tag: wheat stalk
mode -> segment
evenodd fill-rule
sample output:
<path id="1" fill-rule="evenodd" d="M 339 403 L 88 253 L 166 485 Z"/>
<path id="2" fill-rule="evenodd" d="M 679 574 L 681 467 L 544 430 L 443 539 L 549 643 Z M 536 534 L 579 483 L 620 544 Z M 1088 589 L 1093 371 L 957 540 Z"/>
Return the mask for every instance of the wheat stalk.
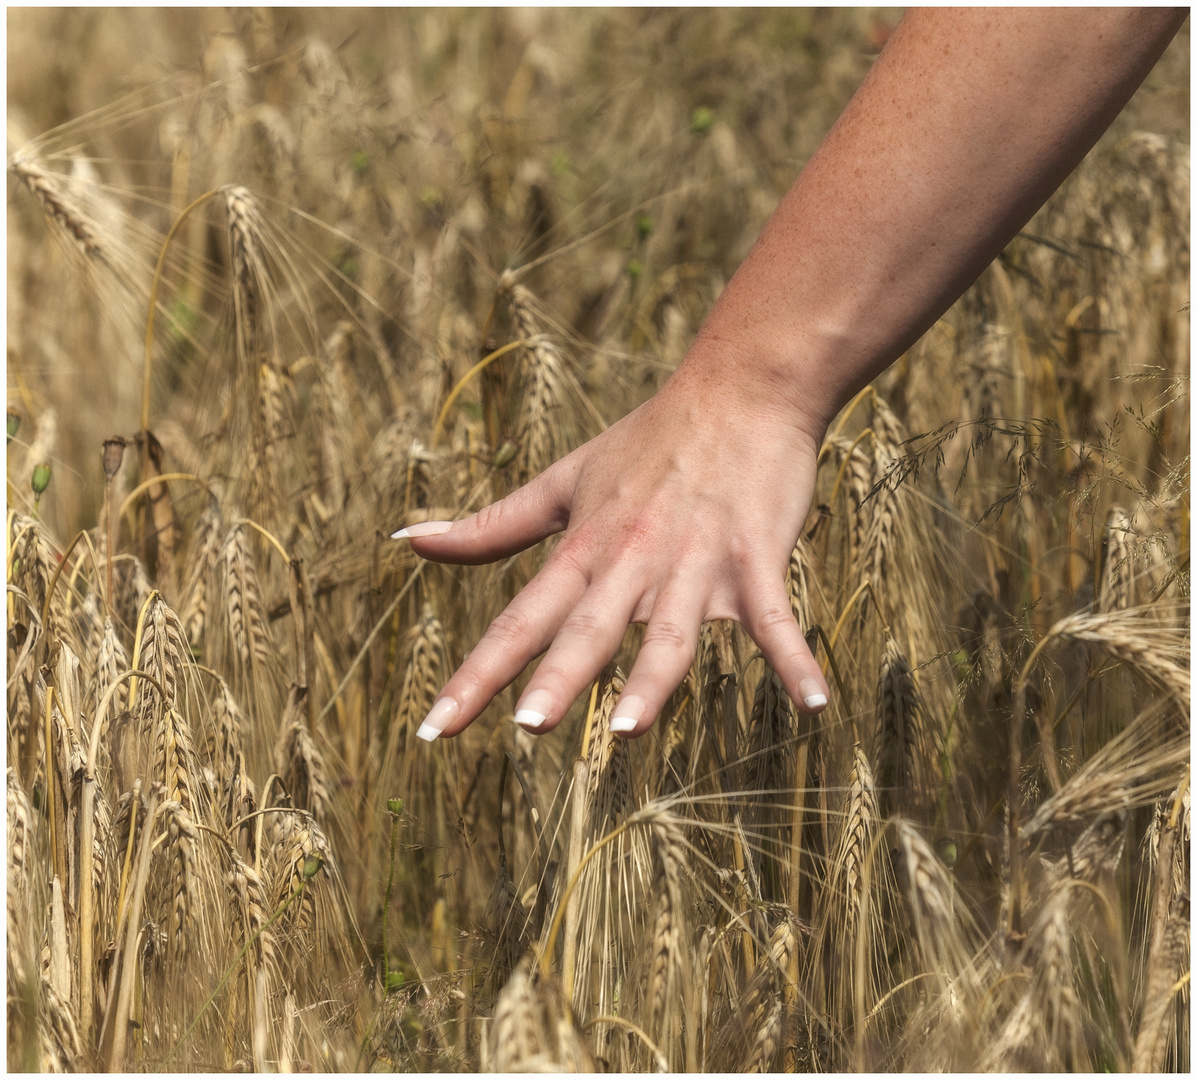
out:
<path id="1" fill-rule="evenodd" d="M 870 765 L 857 743 L 853 749 L 853 762 L 839 839 L 831 865 L 832 895 L 843 904 L 848 934 L 856 934 L 861 906 L 862 868 L 879 816 L 877 795 Z"/>
<path id="2" fill-rule="evenodd" d="M 308 730 L 304 713 L 308 689 L 293 684 L 289 691 L 275 753 L 276 765 L 297 808 L 310 812 L 318 823 L 325 822 L 329 813 L 330 797 L 326 782 L 323 758 Z"/>
<path id="3" fill-rule="evenodd" d="M 1190 673 L 1166 655 L 1160 645 L 1140 631 L 1142 621 L 1137 612 L 1132 610 L 1114 614 L 1074 615 L 1058 621 L 1040 641 L 1025 664 L 1019 685 L 1024 685 L 1032 665 L 1041 650 L 1053 639 L 1062 638 L 1083 641 L 1098 645 L 1112 657 L 1131 666 L 1143 676 L 1172 695 L 1187 713 L 1190 700 Z"/>
<path id="4" fill-rule="evenodd" d="M 268 285 L 268 277 L 262 255 L 264 223 L 254 197 L 246 187 L 229 185 L 224 191 L 233 282 L 234 310 L 238 344 L 242 364 L 247 363 L 254 353 L 260 332 L 265 293 Z"/>
<path id="5" fill-rule="evenodd" d="M 204 631 L 208 616 L 210 582 L 221 547 L 222 535 L 222 516 L 219 502 L 213 497 L 201 516 L 197 532 L 197 538 L 183 595 L 186 599 L 181 608 L 183 622 L 187 639 L 193 642 L 204 641 Z"/>
<path id="6" fill-rule="evenodd" d="M 19 177 L 35 198 L 44 214 L 66 234 L 83 254 L 103 264 L 108 264 L 108 254 L 98 238 L 96 223 L 89 219 L 69 194 L 60 176 L 25 158 L 18 158 L 9 164 L 10 171 Z"/>
<path id="7" fill-rule="evenodd" d="M 653 926 L 649 980 L 651 1031 L 660 1032 L 657 1041 L 665 1054 L 669 1055 L 675 1017 L 674 1003 L 681 986 L 681 958 L 679 954 L 682 938 L 683 918 L 681 881 L 686 863 L 684 838 L 675 824 L 665 821 L 652 827 L 651 833 L 655 866 L 654 892 L 656 905 Z"/>
<path id="8" fill-rule="evenodd" d="M 490 1058 L 494 1069 L 499 1072 L 527 1071 L 548 1049 L 549 1039 L 539 998 L 532 985 L 529 963 L 522 963 L 513 973 L 498 998 L 490 1031 Z"/>
<path id="9" fill-rule="evenodd" d="M 226 594 L 225 613 L 231 635 L 244 669 L 249 672 L 257 665 L 266 665 L 272 660 L 273 652 L 269 630 L 261 602 L 255 559 L 245 531 L 239 523 L 233 527 L 226 536 L 222 549 L 225 567 Z"/>
<path id="10" fill-rule="evenodd" d="M 532 343 L 525 351 L 524 390 L 517 426 L 517 439 L 520 443 L 519 460 L 520 482 L 526 482 L 541 472 L 559 456 L 564 448 L 560 437 L 565 379 L 561 354 L 554 342 L 540 331 L 539 321 L 535 313 L 535 299 L 524 285 L 510 284 L 506 279 L 500 282 L 499 294 L 506 296 L 520 337 Z"/>
<path id="11" fill-rule="evenodd" d="M 1133 526 L 1129 514 L 1121 507 L 1112 507 L 1106 517 L 1100 585 L 1098 592 L 1098 611 L 1104 614 L 1130 609 L 1134 604 L 1134 572 L 1129 541 L 1133 533 Z"/>
<path id="12" fill-rule="evenodd" d="M 876 699 L 876 716 L 872 756 L 879 764 L 877 779 L 882 817 L 897 809 L 909 812 L 912 799 L 919 794 L 924 723 L 922 716 L 922 706 L 910 665 L 894 639 L 887 636 L 882 656 Z"/>
<path id="13" fill-rule="evenodd" d="M 178 617 L 159 595 L 150 604 L 143 621 L 143 636 L 134 663 L 146 671 L 153 679 L 139 683 L 141 694 L 138 700 L 139 725 L 144 732 L 154 726 L 154 716 L 160 712 L 165 714 L 180 706 L 179 691 L 183 675 L 183 659 L 188 653 L 181 623 Z M 164 699 L 158 692 L 156 685 L 162 688 Z"/>

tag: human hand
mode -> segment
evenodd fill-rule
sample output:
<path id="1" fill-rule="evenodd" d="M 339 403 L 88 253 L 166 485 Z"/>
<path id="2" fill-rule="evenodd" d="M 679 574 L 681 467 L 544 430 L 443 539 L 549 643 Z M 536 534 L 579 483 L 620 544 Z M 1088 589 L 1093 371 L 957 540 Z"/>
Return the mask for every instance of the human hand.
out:
<path id="1" fill-rule="evenodd" d="M 748 400 L 732 379 L 687 378 L 681 368 L 658 395 L 509 496 L 458 522 L 427 522 L 398 532 L 420 556 L 436 561 L 476 564 L 505 558 L 563 529 L 566 533 L 541 570 L 497 618 L 445 687 L 418 732 L 423 739 L 459 734 L 538 654 L 546 653 L 518 702 L 515 720 L 528 731 L 550 732 L 620 647 L 629 622 L 647 623 L 642 646 L 612 716 L 611 730 L 634 737 L 646 732 L 693 662 L 703 621 L 735 619 L 745 626 L 799 708 L 814 713 L 826 706 L 828 688 L 792 613 L 784 582 L 785 569 L 812 500 L 820 431 L 807 430 L 781 401 Z"/>

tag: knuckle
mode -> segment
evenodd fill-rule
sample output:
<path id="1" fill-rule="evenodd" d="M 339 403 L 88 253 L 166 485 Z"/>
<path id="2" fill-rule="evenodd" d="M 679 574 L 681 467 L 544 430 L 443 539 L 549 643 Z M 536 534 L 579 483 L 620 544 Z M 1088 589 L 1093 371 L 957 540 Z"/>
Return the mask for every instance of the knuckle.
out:
<path id="1" fill-rule="evenodd" d="M 652 515 L 640 514 L 631 519 L 622 529 L 621 545 L 626 557 L 635 557 L 644 553 L 655 551 L 660 545 L 660 526 Z"/>
<path id="2" fill-rule="evenodd" d="M 479 671 L 467 665 L 459 669 L 443 690 L 443 694 L 453 697 L 465 712 L 477 712 L 486 706 L 499 688 L 492 684 L 491 680 L 485 679 Z"/>
<path id="3" fill-rule="evenodd" d="M 651 623 L 646 627 L 643 639 L 643 646 L 666 649 L 678 652 L 688 650 L 690 643 L 690 637 L 678 622 L 670 620 L 660 620 Z"/>
<path id="4" fill-rule="evenodd" d="M 539 688 L 547 691 L 554 698 L 571 700 L 575 695 L 569 690 L 570 684 L 570 674 L 569 668 L 547 658 L 537 667 L 533 684 Z"/>
<path id="5" fill-rule="evenodd" d="M 598 615 L 588 612 L 574 611 L 564 621 L 561 628 L 562 633 L 585 639 L 592 639 L 598 635 L 603 628 L 603 621 Z"/>
<path id="6" fill-rule="evenodd" d="M 507 516 L 507 500 L 502 500 L 481 508 L 474 517 L 474 524 L 477 531 L 484 534 L 499 528 L 503 525 Z"/>
<path id="7" fill-rule="evenodd" d="M 487 641 L 494 646 L 507 647 L 526 647 L 533 635 L 533 627 L 528 617 L 518 610 L 509 607 L 493 619 L 486 633 Z"/>
<path id="8" fill-rule="evenodd" d="M 592 553 L 591 544 L 582 536 L 577 533 L 571 533 L 564 536 L 553 552 L 549 561 L 555 571 L 575 576 L 585 581 L 589 582 Z"/>
<path id="9" fill-rule="evenodd" d="M 753 626 L 757 631 L 771 635 L 777 631 L 797 627 L 797 623 L 788 605 L 775 604 L 766 606 L 757 613 L 753 621 Z"/>
<path id="10" fill-rule="evenodd" d="M 755 569 L 758 559 L 758 552 L 755 544 L 739 536 L 733 536 L 730 541 L 728 554 L 732 564 L 742 573 Z"/>

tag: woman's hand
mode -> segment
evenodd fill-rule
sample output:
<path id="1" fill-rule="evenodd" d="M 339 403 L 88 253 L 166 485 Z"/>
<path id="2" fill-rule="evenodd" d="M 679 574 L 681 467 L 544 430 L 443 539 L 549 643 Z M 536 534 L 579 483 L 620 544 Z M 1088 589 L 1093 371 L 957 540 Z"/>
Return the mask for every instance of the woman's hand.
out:
<path id="1" fill-rule="evenodd" d="M 747 400 L 739 391 L 688 375 L 684 364 L 658 395 L 508 497 L 457 523 L 429 522 L 402 531 L 419 555 L 439 562 L 480 563 L 505 558 L 563 529 L 566 533 L 542 569 L 498 617 L 446 686 L 418 732 L 423 739 L 460 733 L 538 655 L 548 650 L 520 699 L 514 720 L 529 731 L 549 732 L 619 649 L 629 622 L 647 623 L 641 649 L 613 714 L 611 729 L 630 736 L 646 732 L 693 662 L 703 621 L 735 618 L 746 627 L 798 706 L 813 713 L 827 705 L 827 686 L 792 613 L 784 583 L 786 566 L 812 500 L 820 431 L 807 431 L 780 401 Z"/>
<path id="2" fill-rule="evenodd" d="M 519 703 L 516 720 L 532 730 L 550 730 L 620 646 L 628 621 L 647 622 L 644 644 L 613 715 L 612 728 L 632 735 L 644 732 L 690 666 L 703 620 L 734 618 L 746 626 L 798 705 L 813 712 L 826 704 L 827 688 L 791 614 L 783 584 L 784 569 L 811 502 L 818 444 L 827 424 L 846 401 L 914 343 L 996 256 L 1091 147 L 1151 68 L 1186 17 L 1186 9 L 912 9 L 903 18 L 853 100 L 790 190 L 713 309 L 686 359 L 656 397 L 513 495 L 460 523 L 427 523 L 404 530 L 418 554 L 437 561 L 480 562 L 505 557 L 563 529 L 567 533 L 539 574 L 503 612 L 448 684 L 418 733 L 429 739 L 461 731 L 537 654 L 549 650 Z"/>

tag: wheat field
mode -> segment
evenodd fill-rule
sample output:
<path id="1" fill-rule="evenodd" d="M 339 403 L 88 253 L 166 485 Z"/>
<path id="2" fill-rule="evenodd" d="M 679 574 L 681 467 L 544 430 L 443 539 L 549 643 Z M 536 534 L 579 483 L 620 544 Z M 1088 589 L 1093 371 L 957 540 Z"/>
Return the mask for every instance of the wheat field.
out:
<path id="1" fill-rule="evenodd" d="M 501 564 L 467 568 L 425 563 L 389 535 L 404 523 L 460 516 L 503 496 L 650 396 L 663 383 L 776 203 L 863 78 L 900 10 L 10 10 L 8 14 L 7 1051 L 10 1070 L 236 1071 L 1189 1071 L 1189 26 L 1074 175 L 936 326 L 836 419 L 820 454 L 816 503 L 789 564 L 788 595 L 833 689 L 826 712 L 802 716 L 738 624 L 707 624 L 694 665 L 649 735 L 632 743 L 606 729 L 641 628 L 553 734 L 536 739 L 510 722 L 522 678 L 459 738 L 423 744 L 414 733 L 448 675 L 552 548 L 552 541 Z"/>

